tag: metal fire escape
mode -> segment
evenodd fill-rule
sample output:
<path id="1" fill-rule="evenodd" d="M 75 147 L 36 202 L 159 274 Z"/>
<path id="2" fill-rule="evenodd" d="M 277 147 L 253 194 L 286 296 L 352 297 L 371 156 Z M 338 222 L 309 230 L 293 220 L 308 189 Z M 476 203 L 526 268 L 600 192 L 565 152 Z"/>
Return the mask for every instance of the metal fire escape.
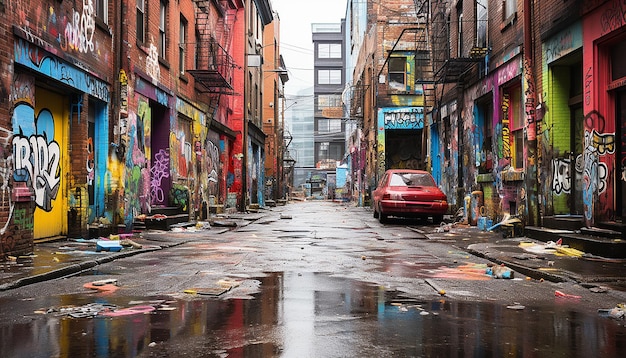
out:
<path id="1" fill-rule="evenodd" d="M 435 81 L 433 67 L 429 17 L 429 0 L 414 0 L 415 8 L 415 17 L 412 26 L 404 28 L 396 40 L 393 46 L 385 55 L 385 61 L 378 74 L 378 78 L 388 65 L 391 57 L 399 44 L 407 41 L 407 37 L 412 35 L 413 37 L 411 42 L 414 43 L 415 68 L 414 83 L 416 89 L 422 88 L 424 99 L 424 109 L 425 113 L 430 111 L 434 105 L 435 91 Z M 364 89 L 359 81 L 354 89 L 356 101 L 352 105 L 352 116 L 362 105 L 359 100 L 358 94 Z"/>
<path id="2" fill-rule="evenodd" d="M 474 46 L 469 53 L 469 57 L 465 57 L 461 55 L 452 56 L 450 43 L 451 33 L 451 22 L 449 18 L 450 2 L 446 0 L 433 1 L 432 12 L 432 56 L 435 84 L 460 83 L 464 75 L 470 71 L 477 64 L 484 61 L 487 49 Z M 462 34 L 457 35 L 462 37 Z"/>
<path id="3" fill-rule="evenodd" d="M 223 0 L 194 0 L 196 4 L 196 48 L 195 69 L 187 70 L 195 79 L 201 93 L 220 94 L 235 94 L 232 83 L 233 77 L 234 60 L 225 47 L 230 46 L 231 38 L 231 29 L 235 21 L 236 9 L 230 5 L 233 1 Z"/>

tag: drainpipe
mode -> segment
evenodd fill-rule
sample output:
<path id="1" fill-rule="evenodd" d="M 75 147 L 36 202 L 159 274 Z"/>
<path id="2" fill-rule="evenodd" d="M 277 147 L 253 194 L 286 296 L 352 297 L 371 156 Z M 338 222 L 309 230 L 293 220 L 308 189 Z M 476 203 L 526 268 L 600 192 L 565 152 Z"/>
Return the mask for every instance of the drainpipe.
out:
<path id="1" fill-rule="evenodd" d="M 249 38 L 248 31 L 250 25 L 248 21 L 249 17 L 249 12 L 251 11 L 252 1 L 248 1 L 245 3 L 244 14 L 244 34 L 246 34 L 244 42 L 244 71 L 243 75 L 244 89 L 243 99 L 244 97 L 243 108 L 243 122 L 242 126 L 243 130 L 242 137 L 242 153 L 241 176 L 241 198 L 239 204 L 239 212 L 246 212 L 247 191 L 248 191 L 247 181 L 248 149 L 248 103 L 250 100 L 249 89 L 251 85 L 248 80 L 248 73 L 249 69 L 248 58 L 248 42 Z"/>
<path id="2" fill-rule="evenodd" d="M 534 44 L 532 30 L 532 0 L 524 0 L 523 9 L 523 25 L 524 33 L 523 62 L 523 69 L 525 85 L 525 103 L 527 146 L 527 153 L 525 167 L 525 172 L 526 200 L 527 225 L 539 225 L 538 208 L 539 203 L 538 196 L 538 173 L 537 132 L 537 121 L 535 110 L 537 100 L 534 74 L 533 49 Z"/>

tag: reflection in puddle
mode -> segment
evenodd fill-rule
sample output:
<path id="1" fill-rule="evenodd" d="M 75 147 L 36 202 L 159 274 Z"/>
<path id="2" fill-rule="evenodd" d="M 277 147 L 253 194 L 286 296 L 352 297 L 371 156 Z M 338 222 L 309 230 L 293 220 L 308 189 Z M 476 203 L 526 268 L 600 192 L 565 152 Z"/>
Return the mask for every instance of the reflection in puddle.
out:
<path id="1" fill-rule="evenodd" d="M 405 297 L 378 286 L 323 274 L 273 273 L 257 279 L 261 284 L 251 300 L 237 298 L 236 288 L 218 299 L 197 296 L 183 297 L 145 297 L 73 295 L 42 297 L 21 301 L 4 299 L 0 301 L 3 313 L 0 325 L 0 345 L 3 357 L 131 357 L 140 355 L 155 356 L 232 357 L 428 356 L 524 356 L 539 357 L 570 356 L 587 357 L 592 356 L 619 357 L 626 346 L 626 329 L 622 322 L 577 311 L 575 306 L 559 304 L 515 310 L 507 309 L 507 304 L 441 300 L 435 301 L 420 301 Z M 98 315 L 93 318 L 76 318 L 53 311 L 46 313 L 46 308 L 95 305 L 127 308 L 137 305 L 148 305 L 156 302 L 169 308 L 112 317 Z M 22 312 L 21 319 L 7 319 L 8 312 Z"/>

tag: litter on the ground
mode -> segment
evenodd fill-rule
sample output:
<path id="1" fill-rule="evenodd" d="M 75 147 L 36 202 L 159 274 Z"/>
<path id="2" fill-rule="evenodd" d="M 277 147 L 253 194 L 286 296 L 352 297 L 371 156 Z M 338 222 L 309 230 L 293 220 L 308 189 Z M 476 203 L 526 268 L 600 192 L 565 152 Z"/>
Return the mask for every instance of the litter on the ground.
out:
<path id="1" fill-rule="evenodd" d="M 599 309 L 598 312 L 601 316 L 606 317 L 608 317 L 614 319 L 626 319 L 626 304 L 622 303 L 621 303 L 616 306 L 616 307 L 608 309 Z"/>
<path id="2" fill-rule="evenodd" d="M 96 250 L 97 252 L 102 251 L 106 251 L 117 252 L 122 250 L 122 245 L 121 245 L 119 240 L 98 240 L 97 243 Z"/>
<path id="3" fill-rule="evenodd" d="M 119 287 L 117 285 L 117 280 L 115 279 L 105 279 L 103 280 L 99 280 L 86 283 L 82 286 L 85 288 L 99 291 L 104 292 L 112 292 L 116 291 Z"/>
<path id="4" fill-rule="evenodd" d="M 106 311 L 102 313 L 102 315 L 110 317 L 124 316 L 138 314 L 146 314 L 156 310 L 155 306 L 145 305 L 138 305 L 140 306 L 135 306 L 127 308 L 118 309 L 111 311 Z"/>
<path id="5" fill-rule="evenodd" d="M 555 297 L 569 298 L 572 299 L 579 299 L 582 297 L 580 296 L 571 294 L 567 294 L 561 291 L 557 290 L 555 292 Z"/>
<path id="6" fill-rule="evenodd" d="M 516 310 L 524 310 L 525 308 L 525 306 L 520 304 L 516 304 L 512 305 L 506 306 L 507 309 Z"/>
<path id="7" fill-rule="evenodd" d="M 494 265 L 492 266 L 488 266 L 485 272 L 488 275 L 498 279 L 510 279 L 514 278 L 514 271 L 504 265 Z"/>

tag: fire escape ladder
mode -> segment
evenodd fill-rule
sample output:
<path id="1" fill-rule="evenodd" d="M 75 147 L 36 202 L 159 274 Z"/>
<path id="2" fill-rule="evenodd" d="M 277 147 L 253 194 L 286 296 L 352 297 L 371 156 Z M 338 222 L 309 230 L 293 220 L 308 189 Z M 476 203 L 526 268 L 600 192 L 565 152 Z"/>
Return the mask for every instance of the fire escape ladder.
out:
<path id="1" fill-rule="evenodd" d="M 432 29 L 433 65 L 435 84 L 461 83 L 463 76 L 475 65 L 483 61 L 486 51 L 477 51 L 477 49 L 472 49 L 469 57 L 465 57 L 465 54 L 459 54 L 457 48 L 457 55 L 453 56 L 450 48 L 451 22 L 447 14 L 449 7 L 449 1 L 440 1 L 433 10 L 432 25 Z"/>
<path id="2" fill-rule="evenodd" d="M 416 45 L 415 54 L 415 87 L 422 87 L 424 99 L 424 113 L 429 112 L 433 107 L 435 103 L 434 68 L 432 58 L 432 49 L 430 37 L 429 0 L 415 0 L 419 25 L 415 35 L 415 41 Z"/>
<path id="3" fill-rule="evenodd" d="M 223 41 L 228 35 L 222 27 L 221 21 L 215 19 L 212 13 L 226 13 L 220 3 L 214 0 L 210 1 L 206 0 L 195 0 L 196 6 L 196 21 L 195 68 L 187 71 L 194 77 L 197 84 L 197 90 L 203 93 L 222 94 L 234 94 L 232 83 L 234 62 L 232 58 L 222 45 L 225 42 L 220 42 L 220 37 Z"/>

